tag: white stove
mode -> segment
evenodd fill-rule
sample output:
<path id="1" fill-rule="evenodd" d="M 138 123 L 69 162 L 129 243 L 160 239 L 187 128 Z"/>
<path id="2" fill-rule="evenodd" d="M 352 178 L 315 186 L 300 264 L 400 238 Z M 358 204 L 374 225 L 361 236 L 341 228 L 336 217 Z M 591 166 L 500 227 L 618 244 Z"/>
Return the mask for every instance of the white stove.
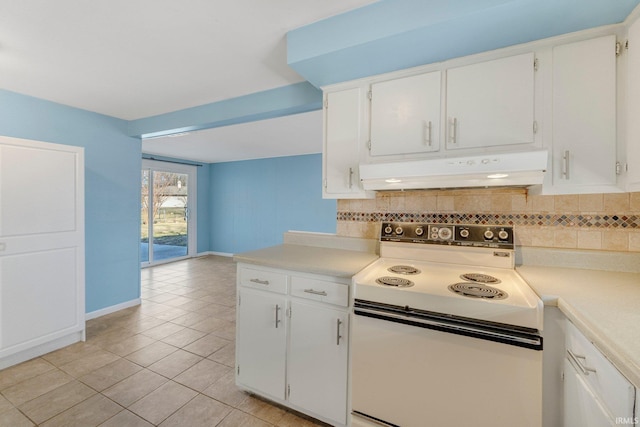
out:
<path id="1" fill-rule="evenodd" d="M 453 426 L 470 423 L 476 426 L 510 426 L 517 420 L 526 420 L 523 426 L 539 427 L 541 422 L 541 395 L 543 303 L 514 269 L 514 232 L 511 226 L 497 226 L 401 223 L 382 223 L 380 237 L 380 258 L 354 277 L 354 314 L 352 333 L 353 426 L 385 425 L 394 426 L 430 425 Z M 503 409 L 498 415 L 493 409 L 493 398 L 498 398 Z M 402 395 L 403 399 L 385 399 L 394 391 Z"/>
<path id="2" fill-rule="evenodd" d="M 515 270 L 513 243 L 508 240 L 513 234 L 510 228 L 508 238 L 501 242 L 487 241 L 485 247 L 462 245 L 470 240 L 454 241 L 457 230 L 468 230 L 470 226 L 426 226 L 439 231 L 425 232 L 426 236 L 416 239 L 415 230 L 419 225 L 413 224 L 401 226 L 394 224 L 392 233 L 384 235 L 381 244 L 381 258 L 369 266 L 354 277 L 355 299 L 402 306 L 524 327 L 541 331 L 543 327 L 543 303 Z M 436 234 L 444 228 L 451 231 L 451 237 L 445 240 L 439 238 L 429 239 L 432 234 Z M 408 241 L 394 242 L 397 236 L 395 229 L 402 227 L 402 234 Z M 507 229 L 506 227 L 479 227 L 484 241 L 484 232 L 493 228 L 497 228 L 498 232 Z M 415 273 L 394 269 L 395 265 L 416 268 Z M 399 286 L 381 284 L 385 278 L 402 282 Z M 411 282 L 410 286 L 402 286 L 406 282 Z M 452 245 L 443 245 L 445 241 Z M 460 292 L 453 292 L 452 287 Z"/>

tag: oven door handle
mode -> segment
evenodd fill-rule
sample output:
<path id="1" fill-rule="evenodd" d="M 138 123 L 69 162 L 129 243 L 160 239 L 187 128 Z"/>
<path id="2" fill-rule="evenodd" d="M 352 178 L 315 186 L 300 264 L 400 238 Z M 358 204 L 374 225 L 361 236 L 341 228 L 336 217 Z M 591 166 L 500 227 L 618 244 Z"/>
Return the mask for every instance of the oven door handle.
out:
<path id="1" fill-rule="evenodd" d="M 420 315 L 404 316 L 397 313 L 375 310 L 359 308 L 354 308 L 354 314 L 356 315 L 418 327 L 482 339 L 495 342 L 541 351 L 543 348 L 542 337 L 535 334 L 528 334 L 515 331 L 511 332 L 506 329 L 493 329 L 481 324 L 473 324 L 468 321 L 464 323 L 458 322 L 455 319 L 447 320 L 426 315 Z"/>

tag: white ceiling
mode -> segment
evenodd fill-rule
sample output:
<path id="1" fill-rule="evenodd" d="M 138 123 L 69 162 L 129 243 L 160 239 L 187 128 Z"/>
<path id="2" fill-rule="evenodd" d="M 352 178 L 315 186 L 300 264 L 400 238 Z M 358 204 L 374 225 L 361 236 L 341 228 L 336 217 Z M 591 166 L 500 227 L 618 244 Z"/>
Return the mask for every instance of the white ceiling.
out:
<path id="1" fill-rule="evenodd" d="M 132 120 L 184 109 L 303 81 L 287 64 L 285 34 L 290 30 L 376 1 L 374 0 L 50 0 L 0 0 L 0 88 L 127 120 Z M 178 157 L 183 152 L 195 160 L 255 158 L 268 151 L 277 156 L 321 151 L 321 117 L 317 114 L 300 114 L 287 119 L 278 119 L 194 133 L 180 141 L 181 150 L 163 153 Z M 144 142 L 143 151 L 150 147 L 159 152 L 161 139 Z M 258 135 L 259 139 L 242 147 L 233 146 L 240 141 L 248 141 Z M 285 149 L 289 140 L 294 140 L 298 143 Z M 178 146 L 177 142 L 168 140 L 167 146 Z M 286 129 L 297 129 L 295 136 Z M 269 151 L 265 144 L 273 146 Z"/>

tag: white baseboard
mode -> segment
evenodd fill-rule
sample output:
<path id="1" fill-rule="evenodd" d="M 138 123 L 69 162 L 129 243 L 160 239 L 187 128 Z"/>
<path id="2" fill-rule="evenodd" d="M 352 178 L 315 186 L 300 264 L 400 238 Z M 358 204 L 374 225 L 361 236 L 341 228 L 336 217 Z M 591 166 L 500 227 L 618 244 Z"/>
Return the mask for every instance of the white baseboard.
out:
<path id="1" fill-rule="evenodd" d="M 141 304 L 141 298 L 139 298 L 111 306 L 91 312 L 85 314 L 85 320 L 89 320 L 97 318 L 120 310 L 139 305 Z"/>
<path id="2" fill-rule="evenodd" d="M 0 358 L 0 370 L 23 362 L 70 345 L 85 339 L 84 330 L 75 332 L 54 340 L 29 348 L 7 356 Z"/>
<path id="3" fill-rule="evenodd" d="M 202 252 L 197 254 L 198 257 L 210 255 L 213 255 L 227 257 L 232 257 L 235 255 L 231 253 L 219 252 L 212 251 L 208 251 L 206 252 Z"/>

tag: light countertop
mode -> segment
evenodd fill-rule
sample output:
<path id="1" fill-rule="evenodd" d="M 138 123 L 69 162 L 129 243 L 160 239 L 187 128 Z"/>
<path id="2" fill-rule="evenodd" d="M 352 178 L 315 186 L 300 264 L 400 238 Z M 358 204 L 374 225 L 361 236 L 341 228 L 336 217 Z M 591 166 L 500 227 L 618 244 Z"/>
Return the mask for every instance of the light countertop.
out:
<path id="1" fill-rule="evenodd" d="M 377 259 L 377 242 L 366 239 L 345 238 L 332 235 L 318 233 L 286 232 L 284 238 L 284 244 L 234 255 L 234 261 L 248 263 L 282 269 L 312 273 L 336 277 L 350 278 L 369 264 Z"/>
<path id="2" fill-rule="evenodd" d="M 337 277 L 350 278 L 379 257 L 375 254 L 357 251 L 309 246 L 293 244 L 283 244 L 267 248 L 235 255 L 234 260 L 238 262 L 248 263 L 289 270 L 306 272 Z"/>
<path id="3" fill-rule="evenodd" d="M 516 268 L 520 274 L 538 294 L 546 305 L 557 306 L 583 333 L 635 386 L 640 388 L 640 273 L 542 266 L 530 266 L 524 265 Z"/>

